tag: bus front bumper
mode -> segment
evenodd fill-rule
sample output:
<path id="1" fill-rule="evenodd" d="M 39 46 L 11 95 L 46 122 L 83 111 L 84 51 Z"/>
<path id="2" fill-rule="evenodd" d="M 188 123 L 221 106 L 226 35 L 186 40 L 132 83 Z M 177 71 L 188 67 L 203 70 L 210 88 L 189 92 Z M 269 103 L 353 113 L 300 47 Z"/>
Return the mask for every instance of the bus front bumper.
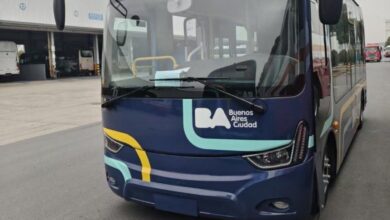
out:
<path id="1" fill-rule="evenodd" d="M 301 220 L 307 219 L 310 214 L 313 188 L 314 165 L 312 157 L 301 165 L 289 168 L 271 171 L 260 171 L 256 168 L 252 168 L 246 160 L 240 157 L 233 158 L 214 158 L 214 162 L 210 164 L 210 158 L 205 159 L 204 163 L 209 165 L 210 173 L 215 173 L 214 169 L 218 169 L 217 163 L 223 163 L 230 162 L 234 164 L 241 160 L 240 169 L 245 167 L 244 162 L 249 166 L 247 171 L 241 170 L 246 175 L 238 175 L 226 176 L 227 172 L 222 172 L 226 175 L 199 175 L 183 174 L 158 170 L 153 170 L 151 182 L 145 182 L 137 178 L 124 180 L 120 172 L 111 166 L 106 165 L 108 183 L 113 192 L 125 199 L 150 206 L 160 210 L 191 216 L 199 216 L 228 219 L 249 219 L 272 220 L 294 219 Z M 130 171 L 136 176 L 137 171 L 142 169 L 126 162 Z M 275 203 L 281 205 L 284 209 L 275 207 Z M 190 158 L 186 158 L 187 164 L 191 164 Z M 174 159 L 165 155 L 165 160 Z M 192 158 L 199 162 L 203 158 Z"/>

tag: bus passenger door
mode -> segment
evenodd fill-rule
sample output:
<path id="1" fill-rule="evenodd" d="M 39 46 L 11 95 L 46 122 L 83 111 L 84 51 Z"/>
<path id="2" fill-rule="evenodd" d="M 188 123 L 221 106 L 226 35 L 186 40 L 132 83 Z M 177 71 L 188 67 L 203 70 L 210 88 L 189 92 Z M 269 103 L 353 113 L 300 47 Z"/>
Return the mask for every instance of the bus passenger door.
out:
<path id="1" fill-rule="evenodd" d="M 328 139 L 328 132 L 333 122 L 332 95 L 331 65 L 330 54 L 331 54 L 330 47 L 330 42 L 327 37 L 329 32 L 328 27 L 322 24 L 319 18 L 319 10 L 317 1 L 312 0 L 311 3 L 312 50 L 313 66 L 312 83 L 314 106 L 314 112 L 316 131 L 315 143 L 316 145 L 316 160 L 317 180 L 320 188 L 322 188 L 322 172 L 323 166 L 322 161 L 326 144 Z M 319 200 L 322 204 L 326 201 L 323 193 L 318 193 Z"/>
<path id="2" fill-rule="evenodd" d="M 325 37 L 328 31 L 320 21 L 319 16 L 318 2 L 312 1 L 311 7 L 312 19 L 312 45 L 313 67 L 313 79 L 312 77 L 313 85 L 314 109 L 314 113 L 316 120 L 316 139 L 317 141 L 316 146 L 324 146 L 326 140 L 321 140 L 326 138 L 324 137 L 330 126 L 333 120 L 332 116 L 331 101 L 331 86 L 330 65 L 329 54 L 330 56 L 329 43 Z M 323 149 L 317 149 L 321 151 Z"/>

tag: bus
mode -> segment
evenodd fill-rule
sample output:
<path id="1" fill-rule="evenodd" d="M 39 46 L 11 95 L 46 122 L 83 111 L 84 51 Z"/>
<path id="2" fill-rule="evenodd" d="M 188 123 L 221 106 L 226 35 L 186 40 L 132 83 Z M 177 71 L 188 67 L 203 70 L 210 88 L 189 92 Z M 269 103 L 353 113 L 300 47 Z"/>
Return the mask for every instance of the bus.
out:
<path id="1" fill-rule="evenodd" d="M 0 41 L 0 76 L 3 75 L 16 75 L 20 74 L 20 71 L 18 61 L 18 51 L 17 46 L 15 42 L 5 41 Z"/>
<path id="2" fill-rule="evenodd" d="M 79 71 L 81 74 L 94 75 L 95 68 L 94 61 L 94 55 L 92 50 L 85 49 L 87 50 L 79 50 L 78 55 Z"/>
<path id="3" fill-rule="evenodd" d="M 381 62 L 382 60 L 382 50 L 380 46 L 376 45 L 368 45 L 370 46 L 366 46 L 365 51 L 365 58 L 367 62 L 371 62 L 372 61 L 377 62 Z"/>
<path id="4" fill-rule="evenodd" d="M 191 216 L 230 219 L 316 219 L 326 204 L 328 193 L 341 167 L 356 134 L 362 128 L 367 100 L 366 71 L 364 53 L 364 23 L 359 5 L 353 0 L 183 0 L 110 0 L 105 25 L 102 85 L 102 106 L 106 178 L 111 191 L 124 199 L 165 211 Z M 55 17 L 60 30 L 64 28 L 64 0 L 54 0 Z"/>

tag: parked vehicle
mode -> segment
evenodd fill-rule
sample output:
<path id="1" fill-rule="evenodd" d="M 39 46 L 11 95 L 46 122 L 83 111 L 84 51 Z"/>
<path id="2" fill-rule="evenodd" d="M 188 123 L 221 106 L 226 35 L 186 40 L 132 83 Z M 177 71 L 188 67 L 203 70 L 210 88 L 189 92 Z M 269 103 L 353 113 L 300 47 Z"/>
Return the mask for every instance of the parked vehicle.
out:
<path id="1" fill-rule="evenodd" d="M 17 46 L 15 42 L 5 41 L 0 41 L 0 75 L 15 75 L 20 74 L 20 70 L 18 62 L 18 51 Z"/>
<path id="2" fill-rule="evenodd" d="M 387 46 L 384 50 L 384 55 L 387 59 L 388 58 L 390 57 L 390 46 Z"/>
<path id="3" fill-rule="evenodd" d="M 94 74 L 95 67 L 94 69 L 94 58 L 93 51 L 91 50 L 79 50 L 79 70 L 81 74 L 85 74 L 92 75 Z"/>
<path id="4" fill-rule="evenodd" d="M 367 88 L 364 55 L 364 24 L 360 6 L 353 0 L 212 0 L 208 1 L 190 0 L 111 0 L 108 9 L 104 40 L 102 85 L 104 145 L 104 160 L 108 185 L 113 192 L 126 200 L 154 207 L 159 210 L 187 215 L 229 219 L 256 219 L 263 220 L 286 219 L 304 220 L 318 218 L 318 213 L 326 204 L 328 192 L 341 168 L 355 135 L 363 125 L 363 114 L 367 101 Z M 65 16 L 64 0 L 55 0 L 57 27 L 64 29 Z"/>
<path id="5" fill-rule="evenodd" d="M 367 62 L 371 62 L 372 61 L 377 62 L 381 62 L 382 58 L 381 47 L 379 46 L 367 46 L 365 49 L 365 58 Z"/>
<path id="6" fill-rule="evenodd" d="M 56 57 L 56 68 L 58 77 L 63 77 L 76 76 L 79 74 L 78 63 L 76 57 L 64 56 L 65 55 L 60 55 Z"/>

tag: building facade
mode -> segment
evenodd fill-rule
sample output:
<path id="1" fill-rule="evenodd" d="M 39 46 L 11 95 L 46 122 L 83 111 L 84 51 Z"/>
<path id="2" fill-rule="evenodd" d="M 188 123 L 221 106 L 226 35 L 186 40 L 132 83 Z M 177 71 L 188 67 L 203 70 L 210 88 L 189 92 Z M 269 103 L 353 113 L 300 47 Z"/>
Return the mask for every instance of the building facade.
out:
<path id="1" fill-rule="evenodd" d="M 46 64 L 49 78 L 57 78 L 57 74 L 56 63 L 68 58 L 78 56 L 78 51 L 82 49 L 89 49 L 94 51 L 94 60 L 96 72 L 99 75 L 102 38 L 105 16 L 105 11 L 109 1 L 107 0 L 66 0 L 66 29 L 62 32 L 57 31 L 53 11 L 53 0 L 0 0 L 1 9 L 0 18 L 0 41 L 13 41 L 19 45 L 26 49 L 26 54 L 39 54 L 47 58 L 48 62 Z"/>

